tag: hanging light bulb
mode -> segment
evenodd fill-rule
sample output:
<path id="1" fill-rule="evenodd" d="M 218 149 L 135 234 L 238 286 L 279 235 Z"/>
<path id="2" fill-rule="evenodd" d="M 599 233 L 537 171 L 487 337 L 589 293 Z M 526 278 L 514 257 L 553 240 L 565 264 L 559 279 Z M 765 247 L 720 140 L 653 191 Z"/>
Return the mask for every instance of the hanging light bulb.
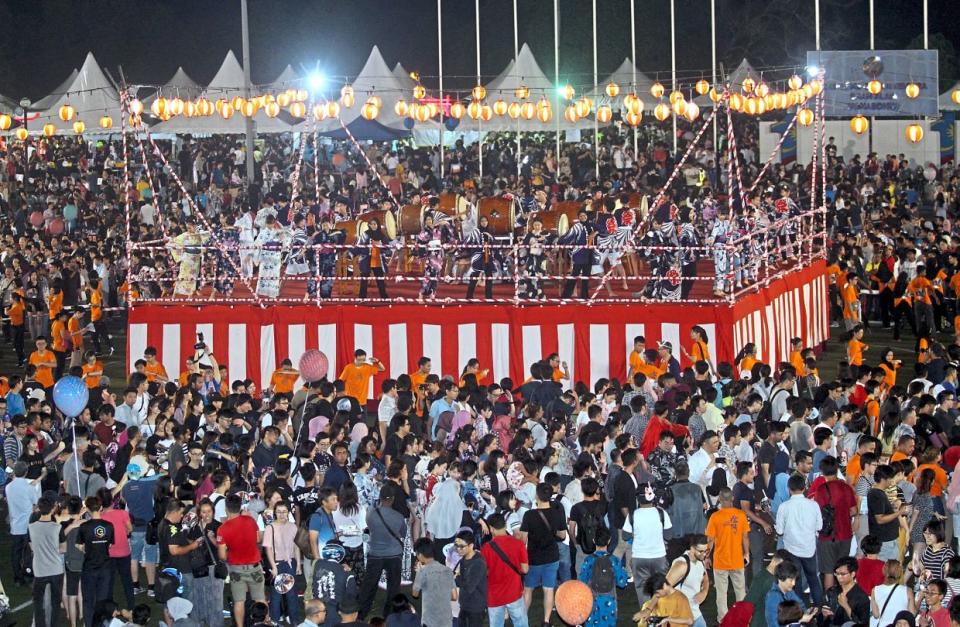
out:
<path id="1" fill-rule="evenodd" d="M 905 88 L 905 93 L 908 98 L 913 99 L 917 98 L 920 93 L 920 88 L 918 84 L 910 82 L 912 83 L 907 84 Z"/>

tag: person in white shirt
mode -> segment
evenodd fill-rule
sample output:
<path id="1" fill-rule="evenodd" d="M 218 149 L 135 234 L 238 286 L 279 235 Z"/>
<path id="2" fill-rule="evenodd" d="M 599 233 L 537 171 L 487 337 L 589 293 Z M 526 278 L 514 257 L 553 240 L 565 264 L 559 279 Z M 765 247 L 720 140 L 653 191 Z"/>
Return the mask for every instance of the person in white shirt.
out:
<path id="1" fill-rule="evenodd" d="M 794 474 L 788 479 L 789 499 L 778 507 L 776 518 L 776 533 L 782 536 L 785 549 L 790 553 L 793 561 L 806 578 L 814 605 L 820 605 L 823 600 L 823 595 L 816 555 L 818 534 L 823 525 L 820 507 L 817 503 L 805 497 L 806 481 L 802 475 Z"/>
<path id="2" fill-rule="evenodd" d="M 241 270 L 244 277 L 248 278 L 253 276 L 255 250 L 254 245 L 257 235 L 257 230 L 255 225 L 253 208 L 249 208 L 247 212 L 238 219 L 235 224 L 239 231 L 240 254 Z"/>
<path id="3" fill-rule="evenodd" d="M 394 416 L 397 412 L 397 401 L 398 395 L 396 379 L 388 378 L 382 382 L 381 387 L 382 395 L 378 407 L 378 419 L 381 441 L 386 443 L 387 437 L 387 427 Z"/>
<path id="4" fill-rule="evenodd" d="M 707 624 L 700 610 L 700 604 L 705 600 L 710 588 L 709 580 L 703 560 L 709 553 L 709 542 L 707 536 L 702 534 L 690 534 L 688 550 L 678 557 L 674 559 L 666 575 L 667 581 L 673 588 L 682 592 L 688 599 L 693 616 L 693 627 L 706 627 Z"/>
<path id="5" fill-rule="evenodd" d="M 139 414 L 135 406 L 137 398 L 137 392 L 135 388 L 127 388 L 124 393 L 124 402 L 118 406 L 115 411 L 115 420 L 127 426 L 139 426 L 138 420 Z"/>
<path id="6" fill-rule="evenodd" d="M 715 431 L 709 430 L 702 435 L 699 449 L 688 458 L 689 474 L 689 480 L 693 483 L 699 485 L 706 496 L 706 488 L 710 485 L 714 469 L 717 468 L 716 454 L 720 447 L 720 438 Z"/>
<path id="7" fill-rule="evenodd" d="M 630 530 L 624 527 L 624 531 L 634 534 L 631 547 L 632 567 L 638 602 L 641 607 L 649 598 L 644 589 L 644 585 L 649 577 L 655 573 L 663 572 L 667 569 L 666 548 L 663 532 L 673 527 L 668 513 L 655 506 L 656 496 L 652 485 L 648 483 L 638 486 L 638 499 L 639 507 L 632 513 Z"/>

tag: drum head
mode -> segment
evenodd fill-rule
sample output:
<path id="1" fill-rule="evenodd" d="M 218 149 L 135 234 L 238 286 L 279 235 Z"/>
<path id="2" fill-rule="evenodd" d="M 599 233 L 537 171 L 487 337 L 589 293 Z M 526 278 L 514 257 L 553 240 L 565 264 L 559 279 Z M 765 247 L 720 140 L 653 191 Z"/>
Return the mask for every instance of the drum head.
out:
<path id="1" fill-rule="evenodd" d="M 561 214 L 557 222 L 557 231 L 558 235 L 564 235 L 569 229 L 569 223 L 568 216 L 564 214 Z"/>
<path id="2" fill-rule="evenodd" d="M 385 232 L 390 239 L 396 239 L 397 233 L 397 226 L 395 217 L 392 211 L 384 211 L 382 218 L 383 226 Z"/>

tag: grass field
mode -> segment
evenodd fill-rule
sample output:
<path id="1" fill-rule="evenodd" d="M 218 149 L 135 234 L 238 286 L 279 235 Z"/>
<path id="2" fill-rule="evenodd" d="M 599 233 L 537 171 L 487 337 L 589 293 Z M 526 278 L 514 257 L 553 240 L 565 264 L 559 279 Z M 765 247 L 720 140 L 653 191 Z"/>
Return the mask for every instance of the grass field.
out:
<path id="1" fill-rule="evenodd" d="M 19 625 L 29 625 L 31 620 L 30 587 L 14 587 L 11 567 L 9 529 L 4 523 L 0 532 L 0 578 L 10 599 L 12 608 L 19 608 L 14 617 Z M 899 358 L 909 365 L 914 361 L 914 338 L 908 334 L 898 342 L 894 342 L 889 331 L 874 327 L 867 331 L 864 341 L 873 347 L 866 353 L 867 362 L 875 362 L 884 347 L 891 347 Z M 104 359 L 106 375 L 111 378 L 113 392 L 121 393 L 127 373 L 124 360 L 126 341 L 124 319 L 119 318 L 109 321 L 116 350 L 115 356 Z M 838 361 L 845 358 L 845 344 L 838 329 L 833 328 L 833 337 L 819 358 L 821 377 L 825 380 L 829 380 L 836 375 Z M 618 594 L 620 625 L 628 624 L 630 618 L 638 608 L 636 596 L 632 585 Z M 0 373 L 17 373 L 16 362 L 12 347 L 8 344 L 0 344 Z M 708 625 L 715 624 L 716 608 L 713 589 L 701 607 Z M 542 620 L 542 595 L 538 592 L 529 613 L 531 626 Z M 123 596 L 118 583 L 114 597 L 121 600 Z M 561 621 L 554 614 L 553 625 L 562 625 Z M 145 602 L 149 599 L 144 595 L 138 598 L 138 602 Z M 382 602 L 379 598 L 373 607 L 380 607 Z M 5 506 L 1 505 L 4 519 L 6 517 Z M 160 618 L 160 612 L 154 611 L 155 618 Z"/>

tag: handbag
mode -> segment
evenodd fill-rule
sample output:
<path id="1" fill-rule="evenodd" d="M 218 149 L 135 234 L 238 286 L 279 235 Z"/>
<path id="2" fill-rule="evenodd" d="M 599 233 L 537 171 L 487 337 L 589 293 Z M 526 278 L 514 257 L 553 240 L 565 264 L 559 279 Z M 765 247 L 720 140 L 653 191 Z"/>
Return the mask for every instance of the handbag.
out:
<path id="1" fill-rule="evenodd" d="M 216 579 L 225 580 L 228 574 L 228 568 L 226 563 L 218 559 L 213 553 L 209 543 L 205 537 L 204 539 L 204 544 L 206 547 L 214 566 L 214 576 Z"/>
<path id="2" fill-rule="evenodd" d="M 303 557 L 307 559 L 317 559 L 316 548 L 313 542 L 311 542 L 310 535 L 308 528 L 302 526 L 298 526 L 294 539 L 294 543 L 299 549 Z"/>

